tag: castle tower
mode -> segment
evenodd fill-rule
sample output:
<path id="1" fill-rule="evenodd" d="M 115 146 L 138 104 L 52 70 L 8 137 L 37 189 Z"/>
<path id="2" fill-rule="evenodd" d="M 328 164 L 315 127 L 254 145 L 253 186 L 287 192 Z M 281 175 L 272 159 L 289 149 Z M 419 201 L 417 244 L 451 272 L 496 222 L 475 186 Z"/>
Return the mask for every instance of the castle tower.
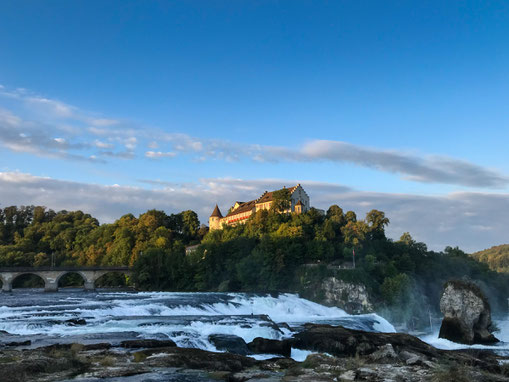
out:
<path id="1" fill-rule="evenodd" d="M 220 229 L 221 227 L 221 222 L 220 222 L 223 217 L 219 209 L 217 203 L 210 217 L 209 218 L 209 229 L 211 230 Z"/>
<path id="2" fill-rule="evenodd" d="M 303 204 L 300 199 L 295 205 L 294 210 L 295 213 L 297 214 L 301 214 L 303 211 Z"/>

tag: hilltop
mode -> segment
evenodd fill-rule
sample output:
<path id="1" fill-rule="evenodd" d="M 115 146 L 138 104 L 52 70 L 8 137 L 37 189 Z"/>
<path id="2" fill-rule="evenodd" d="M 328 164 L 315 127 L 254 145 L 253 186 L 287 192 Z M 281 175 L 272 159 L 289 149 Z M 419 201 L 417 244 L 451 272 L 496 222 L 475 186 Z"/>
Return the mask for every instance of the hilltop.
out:
<path id="1" fill-rule="evenodd" d="M 503 245 L 494 246 L 488 249 L 487 249 L 473 253 L 471 256 L 478 261 L 485 263 L 489 266 L 491 270 L 504 273 L 509 273 L 509 244 L 501 244 Z"/>

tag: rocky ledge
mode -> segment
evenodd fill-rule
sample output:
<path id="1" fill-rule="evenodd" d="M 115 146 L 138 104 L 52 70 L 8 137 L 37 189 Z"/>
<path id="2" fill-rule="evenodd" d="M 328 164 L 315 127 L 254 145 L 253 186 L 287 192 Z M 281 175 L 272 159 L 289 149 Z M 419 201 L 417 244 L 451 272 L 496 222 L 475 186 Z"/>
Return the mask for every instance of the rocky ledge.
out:
<path id="1" fill-rule="evenodd" d="M 198 349 L 180 348 L 170 341 L 162 342 L 155 340 L 123 343 L 122 348 L 110 348 L 107 344 L 87 345 L 76 344 L 58 345 L 35 349 L 18 350 L 6 347 L 0 349 L 0 381 L 20 382 L 37 381 L 60 381 L 75 378 L 114 378 L 138 375 L 142 378 L 152 373 L 200 373 L 200 381 L 260 382 L 384 381 L 509 381 L 509 365 L 502 363 L 508 360 L 487 351 L 446 351 L 437 349 L 410 335 L 394 333 L 372 333 L 325 325 L 308 324 L 303 331 L 288 339 L 280 341 L 257 338 L 245 347 L 241 346 L 242 351 L 266 353 L 271 352 L 288 355 L 290 348 L 313 351 L 304 362 L 297 362 L 282 355 L 263 361 L 237 354 L 210 352 Z M 228 338 L 218 338 L 225 343 Z"/>

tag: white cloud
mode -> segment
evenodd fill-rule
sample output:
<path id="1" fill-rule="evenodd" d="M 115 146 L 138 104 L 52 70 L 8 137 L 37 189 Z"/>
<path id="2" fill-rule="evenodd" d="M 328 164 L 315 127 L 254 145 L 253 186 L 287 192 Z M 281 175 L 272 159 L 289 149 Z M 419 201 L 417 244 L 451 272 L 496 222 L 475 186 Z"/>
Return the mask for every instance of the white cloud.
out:
<path id="1" fill-rule="evenodd" d="M 158 152 L 152 151 L 147 151 L 145 154 L 146 157 L 151 158 L 160 158 L 169 157 L 171 158 L 176 156 L 176 153 L 172 152 L 164 152 L 156 151 Z"/>
<path id="2" fill-rule="evenodd" d="M 131 150 L 135 149 L 136 145 L 137 145 L 137 141 L 138 141 L 136 137 L 130 137 L 124 140 L 124 144 L 126 148 L 126 149 Z"/>
<path id="3" fill-rule="evenodd" d="M 182 133 L 169 133 L 156 129 L 150 129 L 124 123 L 116 119 L 100 117 L 63 102 L 33 94 L 25 89 L 6 90 L 0 87 L 0 96 L 18 100 L 22 103 L 39 112 L 36 118 L 20 117 L 7 110 L 0 110 L 0 140 L 8 149 L 64 159 L 90 159 L 90 151 L 85 155 L 69 151 L 86 149 L 94 147 L 104 150 L 93 154 L 105 157 L 135 158 L 134 151 L 141 143 L 149 148 L 145 155 L 152 158 L 165 156 L 170 157 L 173 152 L 187 154 L 193 161 L 220 160 L 230 162 L 248 159 L 260 163 L 296 162 L 319 163 L 324 162 L 347 163 L 401 176 L 405 180 L 426 183 L 437 183 L 489 189 L 503 189 L 509 186 L 509 176 L 499 171 L 460 159 L 443 156 L 411 153 L 403 150 L 392 150 L 362 146 L 339 141 L 321 140 L 312 140 L 299 147 L 286 147 L 252 144 L 245 144 L 222 139 L 198 138 Z M 161 142 L 171 144 L 171 153 L 157 150 Z M 124 151 L 114 152 L 112 142 L 125 147 Z M 52 134 L 66 140 L 61 142 L 50 138 Z M 12 133 L 17 128 L 17 134 Z"/>
<path id="4" fill-rule="evenodd" d="M 36 96 L 30 96 L 23 99 L 30 105 L 41 109 L 41 111 L 48 112 L 54 116 L 60 118 L 68 118 L 75 117 L 77 109 L 74 107 L 66 104 L 62 102 L 42 97 Z"/>
<path id="5" fill-rule="evenodd" d="M 98 127 L 107 127 L 116 125 L 120 123 L 119 121 L 114 119 L 99 118 L 97 119 L 90 119 L 89 122 L 92 125 Z"/>
<path id="6" fill-rule="evenodd" d="M 94 146 L 101 149 L 109 149 L 114 147 L 114 145 L 110 143 L 106 143 L 96 139 L 94 142 Z"/>

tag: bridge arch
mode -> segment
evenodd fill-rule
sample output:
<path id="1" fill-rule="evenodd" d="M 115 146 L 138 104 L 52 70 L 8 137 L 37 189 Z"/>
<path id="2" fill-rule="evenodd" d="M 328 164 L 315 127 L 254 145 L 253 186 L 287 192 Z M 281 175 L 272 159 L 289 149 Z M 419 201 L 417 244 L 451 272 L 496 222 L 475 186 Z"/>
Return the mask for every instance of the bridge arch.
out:
<path id="1" fill-rule="evenodd" d="M 14 275 L 10 281 L 10 289 L 20 288 L 15 284 L 21 282 L 23 278 L 27 278 L 27 276 L 34 276 L 40 281 L 38 286 L 33 286 L 35 287 L 42 288 L 46 288 L 47 280 L 46 278 L 36 272 L 32 272 L 28 271 L 29 272 L 21 272 L 19 273 Z"/>
<path id="2" fill-rule="evenodd" d="M 72 285 L 75 286 L 83 287 L 87 280 L 86 276 L 81 272 L 80 271 L 76 271 L 70 270 L 72 271 L 67 271 L 63 272 L 57 277 L 55 281 L 57 285 L 58 289 L 62 287 L 61 282 L 66 280 L 65 279 L 69 276 L 74 275 L 78 275 L 82 281 L 83 282 L 78 285 Z"/>
<path id="3" fill-rule="evenodd" d="M 95 287 L 124 287 L 128 285 L 128 278 L 131 272 L 127 271 L 118 271 L 114 270 L 110 271 L 104 272 L 96 278 L 94 283 Z"/>

